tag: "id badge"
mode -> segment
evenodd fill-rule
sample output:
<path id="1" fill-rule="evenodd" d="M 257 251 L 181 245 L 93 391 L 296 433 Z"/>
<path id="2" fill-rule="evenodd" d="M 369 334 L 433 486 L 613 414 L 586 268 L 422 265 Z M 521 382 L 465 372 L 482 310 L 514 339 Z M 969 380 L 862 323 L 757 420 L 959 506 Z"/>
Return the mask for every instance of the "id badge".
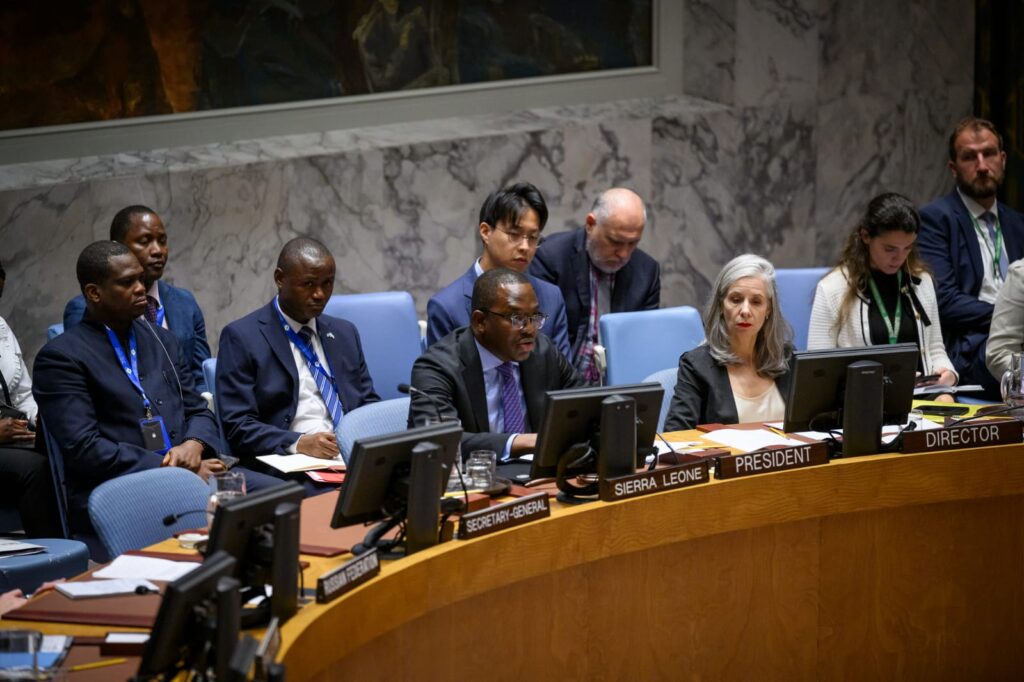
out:
<path id="1" fill-rule="evenodd" d="M 170 449 L 171 445 L 163 420 L 161 416 L 140 420 L 140 427 L 143 440 L 145 447 L 161 455 L 165 454 Z"/>

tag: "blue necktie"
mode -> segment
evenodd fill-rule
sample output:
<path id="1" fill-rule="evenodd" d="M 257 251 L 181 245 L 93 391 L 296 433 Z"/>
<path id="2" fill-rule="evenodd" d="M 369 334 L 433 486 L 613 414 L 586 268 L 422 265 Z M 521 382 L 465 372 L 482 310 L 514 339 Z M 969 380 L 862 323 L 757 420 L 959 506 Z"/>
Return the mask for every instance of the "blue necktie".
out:
<path id="1" fill-rule="evenodd" d="M 339 429 L 344 412 L 342 404 L 332 381 L 319 365 L 311 362 L 307 357 L 306 362 L 324 401 L 335 429 Z M 312 329 L 307 326 L 303 326 L 298 333 L 314 356 L 316 352 L 312 340 Z"/>
<path id="2" fill-rule="evenodd" d="M 520 399 L 517 382 L 513 373 L 512 363 L 506 362 L 497 367 L 501 382 L 501 392 L 505 433 L 525 433 L 525 421 Z"/>
<path id="3" fill-rule="evenodd" d="M 997 239 L 994 215 L 987 211 L 980 216 L 986 226 L 994 248 Z M 1005 280 L 1008 268 L 1008 259 L 1006 246 L 1004 241 L 1000 255 L 999 266 L 1001 278 Z"/>

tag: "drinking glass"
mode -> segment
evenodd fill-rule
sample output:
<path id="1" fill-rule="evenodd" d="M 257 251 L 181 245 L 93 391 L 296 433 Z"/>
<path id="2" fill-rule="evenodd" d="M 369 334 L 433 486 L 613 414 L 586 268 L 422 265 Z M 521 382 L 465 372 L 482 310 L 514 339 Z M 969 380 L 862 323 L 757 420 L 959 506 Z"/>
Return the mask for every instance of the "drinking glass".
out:
<path id="1" fill-rule="evenodd" d="M 466 465 L 466 473 L 470 487 L 477 489 L 486 489 L 493 486 L 496 473 L 496 465 L 497 457 L 495 451 L 485 450 L 476 450 L 471 453 Z"/>
<path id="2" fill-rule="evenodd" d="M 38 659 L 39 650 L 42 640 L 42 635 L 38 631 L 19 629 L 12 630 L 0 630 L 0 680 L 33 680 L 38 679 L 40 673 Z"/>
<path id="3" fill-rule="evenodd" d="M 243 496 L 246 492 L 244 475 L 240 472 L 232 471 L 227 471 L 211 475 L 209 480 L 211 492 L 207 508 L 208 525 L 212 526 L 217 507 L 229 500 Z"/>
<path id="4" fill-rule="evenodd" d="M 1003 399 L 1008 407 L 1024 408 L 1024 354 L 1020 352 L 1012 353 L 1009 367 L 1001 378 L 1000 386 Z M 1012 416 L 1018 419 L 1024 419 L 1024 409 L 1018 409 L 1011 412 Z"/>

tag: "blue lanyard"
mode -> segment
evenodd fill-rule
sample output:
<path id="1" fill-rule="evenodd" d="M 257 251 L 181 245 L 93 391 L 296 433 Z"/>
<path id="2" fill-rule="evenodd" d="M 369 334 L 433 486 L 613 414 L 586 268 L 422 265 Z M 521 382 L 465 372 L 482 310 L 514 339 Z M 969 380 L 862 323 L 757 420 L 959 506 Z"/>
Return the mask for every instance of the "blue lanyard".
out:
<path id="1" fill-rule="evenodd" d="M 143 388 L 139 379 L 137 352 L 137 343 L 134 329 L 130 327 L 128 337 L 129 342 L 130 360 L 125 356 L 124 351 L 116 334 L 109 327 L 105 327 L 110 342 L 126 375 L 142 397 L 147 419 L 152 417 L 151 404 Z"/>
<path id="2" fill-rule="evenodd" d="M 332 384 L 335 384 L 333 372 L 329 366 L 329 361 L 326 369 L 320 364 L 319 359 L 313 348 L 309 345 L 294 331 L 281 312 L 276 300 L 275 301 L 275 309 L 278 314 L 279 320 L 288 338 L 299 350 L 308 364 L 323 373 Z"/>
<path id="3" fill-rule="evenodd" d="M 163 326 L 165 315 L 165 311 L 163 305 L 158 303 L 158 307 L 156 311 L 156 326 L 161 327 Z"/>

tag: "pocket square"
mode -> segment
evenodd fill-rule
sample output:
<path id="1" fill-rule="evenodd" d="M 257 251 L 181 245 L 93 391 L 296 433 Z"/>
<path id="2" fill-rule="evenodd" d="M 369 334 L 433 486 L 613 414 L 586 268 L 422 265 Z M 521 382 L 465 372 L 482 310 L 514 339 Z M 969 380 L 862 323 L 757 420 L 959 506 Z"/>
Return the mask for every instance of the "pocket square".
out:
<path id="1" fill-rule="evenodd" d="M 331 332 L 327 332 L 326 337 L 326 338 L 333 339 L 335 338 L 335 335 Z"/>

